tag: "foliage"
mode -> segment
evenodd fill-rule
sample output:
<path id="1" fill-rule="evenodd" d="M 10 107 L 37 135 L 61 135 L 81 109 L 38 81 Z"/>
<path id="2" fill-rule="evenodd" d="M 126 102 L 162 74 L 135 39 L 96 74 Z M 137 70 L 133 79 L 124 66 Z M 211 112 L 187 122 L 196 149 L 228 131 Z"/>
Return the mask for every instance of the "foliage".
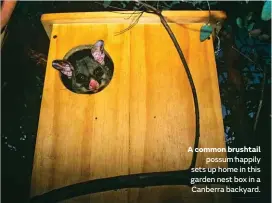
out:
<path id="1" fill-rule="evenodd" d="M 213 29 L 211 25 L 204 25 L 201 27 L 200 34 L 200 41 L 202 42 L 209 38 L 212 33 Z"/>
<path id="2" fill-rule="evenodd" d="M 261 15 L 262 20 L 263 20 L 267 21 L 271 19 L 271 2 L 270 0 L 266 0 L 263 7 Z"/>

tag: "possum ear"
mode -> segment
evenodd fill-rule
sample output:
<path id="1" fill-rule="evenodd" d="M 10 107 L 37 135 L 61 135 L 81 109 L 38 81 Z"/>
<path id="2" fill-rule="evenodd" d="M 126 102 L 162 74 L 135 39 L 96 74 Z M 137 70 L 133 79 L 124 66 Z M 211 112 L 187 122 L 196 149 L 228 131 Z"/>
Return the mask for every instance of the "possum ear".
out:
<path id="1" fill-rule="evenodd" d="M 102 65 L 106 64 L 105 63 L 104 59 L 105 59 L 104 45 L 104 41 L 102 40 L 98 40 L 93 46 L 91 51 L 92 53 L 92 55 L 96 61 Z"/>
<path id="2" fill-rule="evenodd" d="M 71 63 L 65 60 L 53 60 L 52 62 L 52 66 L 56 69 L 60 71 L 61 73 L 65 75 L 69 78 L 73 77 L 72 76 L 72 71 L 73 73 L 74 68 Z"/>

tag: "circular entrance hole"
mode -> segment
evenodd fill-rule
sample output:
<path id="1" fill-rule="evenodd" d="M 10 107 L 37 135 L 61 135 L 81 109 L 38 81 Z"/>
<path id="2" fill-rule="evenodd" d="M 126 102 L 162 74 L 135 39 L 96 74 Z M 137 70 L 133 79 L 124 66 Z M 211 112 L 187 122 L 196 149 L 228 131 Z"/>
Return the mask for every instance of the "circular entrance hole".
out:
<path id="1" fill-rule="evenodd" d="M 93 45 L 81 45 L 74 48 L 67 52 L 63 59 L 70 62 L 74 68 L 71 78 L 68 77 L 60 73 L 61 80 L 65 87 L 71 91 L 78 94 L 94 94 L 100 92 L 110 84 L 113 75 L 114 69 L 114 64 L 108 52 L 105 50 L 104 64 L 102 65 L 95 60 L 91 52 Z M 95 84 L 98 88 L 94 90 L 90 90 L 89 86 L 92 84 Z"/>

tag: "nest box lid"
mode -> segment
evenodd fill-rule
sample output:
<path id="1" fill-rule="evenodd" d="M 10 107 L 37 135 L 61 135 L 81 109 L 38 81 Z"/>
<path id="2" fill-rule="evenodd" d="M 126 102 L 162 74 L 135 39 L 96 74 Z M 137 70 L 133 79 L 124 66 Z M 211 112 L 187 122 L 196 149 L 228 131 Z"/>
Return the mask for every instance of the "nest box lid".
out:
<path id="1" fill-rule="evenodd" d="M 114 12 L 85 12 L 67 13 L 63 13 L 43 14 L 41 18 L 42 23 L 48 36 L 50 37 L 52 29 L 53 24 L 79 24 L 83 23 L 92 24 L 103 24 L 116 23 L 127 24 L 131 23 L 131 19 L 129 18 L 134 11 L 122 11 L 122 13 L 118 13 L 118 11 Z M 162 14 L 166 19 L 170 23 L 182 24 L 201 23 L 208 23 L 215 24 L 218 22 L 223 22 L 226 18 L 226 14 L 222 11 L 163 11 Z M 138 24 L 143 24 L 160 23 L 160 19 L 157 15 L 148 13 L 144 13 L 139 20 Z"/>

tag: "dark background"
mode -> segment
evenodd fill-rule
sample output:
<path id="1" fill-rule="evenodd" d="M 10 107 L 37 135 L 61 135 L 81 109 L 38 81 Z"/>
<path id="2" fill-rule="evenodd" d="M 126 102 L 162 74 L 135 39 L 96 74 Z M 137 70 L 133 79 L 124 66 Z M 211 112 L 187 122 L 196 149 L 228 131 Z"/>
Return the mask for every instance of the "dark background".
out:
<path id="1" fill-rule="evenodd" d="M 105 5 L 100 5 L 93 2 L 18 2 L 8 27 L 8 36 L 1 51 L 1 67 L 2 75 L 1 82 L 2 104 L 1 108 L 2 120 L 1 144 L 2 160 L 2 202 L 12 203 L 17 202 L 27 202 L 29 195 L 34 150 L 45 71 L 46 59 L 49 47 L 49 40 L 40 22 L 40 18 L 43 13 L 112 10 L 117 10 Z M 252 66 L 245 57 L 233 50 L 230 45 L 234 44 L 237 49 L 244 53 L 237 39 L 239 38 L 249 50 L 256 49 L 259 58 L 265 55 L 271 56 L 271 52 L 265 50 L 271 49 L 271 38 L 259 44 L 247 41 L 248 36 L 241 34 L 236 24 L 236 17 L 245 16 L 251 11 L 256 16 L 260 15 L 263 3 L 262 1 L 249 3 L 229 2 L 211 3 L 212 10 L 222 10 L 226 11 L 228 18 L 220 35 L 222 51 L 220 56 L 216 56 L 219 80 L 226 72 L 228 76 L 226 80 L 220 80 L 221 105 L 232 113 L 224 116 L 224 124 L 226 132 L 226 141 L 228 146 L 242 146 L 247 145 L 251 146 L 262 145 L 262 154 L 257 156 L 262 157 L 261 165 L 262 171 L 261 175 L 262 181 L 261 187 L 262 193 L 250 195 L 250 197 L 239 194 L 234 194 L 234 202 L 255 202 L 259 201 L 270 202 L 271 184 L 271 106 L 270 72 L 267 71 L 267 80 L 263 86 L 261 80 L 264 72 L 259 73 L 261 79 L 252 85 L 247 81 L 254 81 L 254 69 L 245 74 L 244 69 Z M 271 21 L 266 22 L 256 19 L 256 26 L 271 37 Z M 253 131 L 253 125 L 256 119 L 256 113 L 262 90 L 264 90 L 263 104 L 256 131 Z M 174 5 L 171 9 L 196 10 L 197 6 L 189 3 Z M 260 67 L 271 66 L 257 59 L 257 63 Z M 124 7 L 130 9 L 134 7 L 132 3 L 127 3 Z M 201 3 L 200 7 L 205 10 L 207 5 Z M 113 3 L 110 5 L 119 6 L 121 5 Z M 254 57 L 248 53 L 249 58 Z"/>

